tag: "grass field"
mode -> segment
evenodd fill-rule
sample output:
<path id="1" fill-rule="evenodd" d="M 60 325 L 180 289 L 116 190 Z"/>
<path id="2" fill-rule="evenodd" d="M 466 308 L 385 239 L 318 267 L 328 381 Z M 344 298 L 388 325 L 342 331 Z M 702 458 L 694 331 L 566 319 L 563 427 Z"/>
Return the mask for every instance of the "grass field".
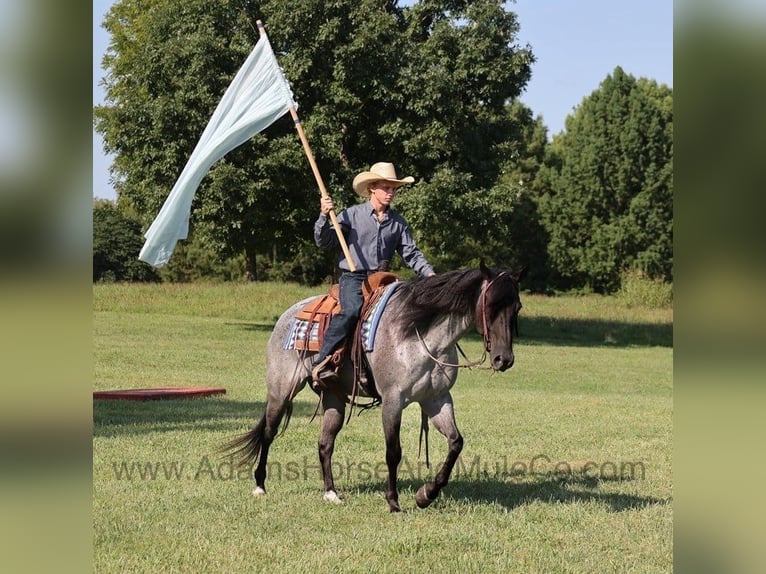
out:
<path id="1" fill-rule="evenodd" d="M 273 444 L 267 497 L 253 498 L 249 472 L 237 471 L 214 452 L 222 443 L 252 426 L 264 406 L 264 348 L 274 321 L 292 302 L 321 290 L 281 284 L 224 285 L 94 285 L 94 390 L 162 386 L 225 386 L 225 397 L 147 402 L 95 401 L 93 405 L 93 491 L 94 567 L 97 572 L 581 572 L 672 572 L 672 411 L 672 310 L 629 309 L 614 298 L 524 296 L 515 368 L 499 375 L 483 370 L 462 371 L 453 393 L 457 417 L 466 444 L 452 481 L 428 510 L 416 509 L 413 493 L 431 473 L 418 458 L 419 410 L 406 409 L 402 427 L 401 514 L 389 514 L 384 497 L 384 451 L 379 409 L 355 415 L 339 436 L 335 454 L 336 486 L 345 503 L 339 506 L 323 503 L 316 451 L 320 420 L 311 420 L 317 403 L 309 390 L 298 396 L 290 429 Z M 440 463 L 446 453 L 445 440 L 431 432 L 431 463 Z M 472 360 L 481 354 L 481 339 L 468 336 L 462 346 Z"/>

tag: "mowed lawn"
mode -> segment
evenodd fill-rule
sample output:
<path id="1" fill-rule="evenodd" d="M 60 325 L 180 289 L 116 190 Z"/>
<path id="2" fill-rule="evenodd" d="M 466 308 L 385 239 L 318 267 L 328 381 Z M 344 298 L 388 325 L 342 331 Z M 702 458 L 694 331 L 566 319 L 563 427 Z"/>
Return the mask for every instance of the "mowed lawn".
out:
<path id="1" fill-rule="evenodd" d="M 254 424 L 264 407 L 265 345 L 277 316 L 293 302 L 324 290 L 288 284 L 259 283 L 199 285 L 94 285 L 94 390 L 170 386 L 223 386 L 225 396 L 188 400 L 146 401 L 93 401 L 93 513 L 94 567 L 96 572 L 600 572 L 672 572 L 672 413 L 672 310 L 629 308 L 613 297 L 524 295 L 516 364 L 510 371 L 463 370 L 453 391 L 456 414 L 466 444 L 452 480 L 430 509 L 417 509 L 413 494 L 444 458 L 447 443 L 432 427 L 430 435 L 430 471 L 418 451 L 420 414 L 416 406 L 406 410 L 402 427 L 403 462 L 400 471 L 400 514 L 389 514 L 383 495 L 385 471 L 380 409 L 355 414 L 339 436 L 334 457 L 337 487 L 344 505 L 324 503 L 315 450 L 322 416 L 314 417 L 317 396 L 306 390 L 297 398 L 291 426 L 272 446 L 266 497 L 253 498 L 249 470 L 236 470 L 215 449 Z M 461 344 L 471 360 L 481 355 L 481 339 L 469 335 Z"/>

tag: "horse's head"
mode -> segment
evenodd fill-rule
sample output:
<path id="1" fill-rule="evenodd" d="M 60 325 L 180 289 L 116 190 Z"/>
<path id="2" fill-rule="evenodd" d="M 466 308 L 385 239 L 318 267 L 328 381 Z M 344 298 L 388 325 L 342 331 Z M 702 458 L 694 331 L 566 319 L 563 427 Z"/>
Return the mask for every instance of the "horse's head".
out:
<path id="1" fill-rule="evenodd" d="M 476 306 L 476 328 L 482 334 L 486 351 L 489 355 L 492 369 L 502 372 L 512 367 L 515 360 L 513 349 L 513 333 L 515 329 L 518 335 L 517 321 L 518 314 L 522 307 L 519 295 L 519 282 L 527 272 L 526 266 L 517 272 L 507 271 L 495 271 L 487 268 L 482 261 L 480 267 L 483 278 L 480 294 Z"/>

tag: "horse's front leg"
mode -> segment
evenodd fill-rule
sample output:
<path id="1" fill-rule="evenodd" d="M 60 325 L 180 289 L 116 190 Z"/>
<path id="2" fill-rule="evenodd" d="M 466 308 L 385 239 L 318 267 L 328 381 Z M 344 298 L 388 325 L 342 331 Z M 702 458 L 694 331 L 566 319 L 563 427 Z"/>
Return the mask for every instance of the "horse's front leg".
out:
<path id="1" fill-rule="evenodd" d="M 332 457 L 334 450 L 335 440 L 344 423 L 345 404 L 334 392 L 326 391 L 322 395 L 322 405 L 324 413 L 322 419 L 322 429 L 318 444 L 318 451 L 324 482 L 324 500 L 335 503 L 342 503 L 337 494 L 334 485 L 332 466 Z"/>
<path id="2" fill-rule="evenodd" d="M 447 394 L 444 398 L 421 402 L 422 410 L 427 414 L 437 430 L 447 438 L 448 444 L 448 453 L 443 464 L 436 475 L 433 482 L 424 484 L 416 493 L 416 502 L 419 508 L 426 508 L 437 498 L 442 488 L 446 486 L 454 466 L 463 446 L 463 439 L 456 425 L 451 394 Z"/>
<path id="3" fill-rule="evenodd" d="M 402 454 L 400 439 L 400 433 L 402 413 L 403 407 L 399 401 L 384 400 L 382 404 L 382 416 L 384 433 L 386 448 L 386 462 L 388 471 L 388 475 L 386 491 L 386 499 L 389 505 L 390 512 L 401 512 L 398 500 L 397 477 L 398 470 L 398 466 L 401 460 Z"/>

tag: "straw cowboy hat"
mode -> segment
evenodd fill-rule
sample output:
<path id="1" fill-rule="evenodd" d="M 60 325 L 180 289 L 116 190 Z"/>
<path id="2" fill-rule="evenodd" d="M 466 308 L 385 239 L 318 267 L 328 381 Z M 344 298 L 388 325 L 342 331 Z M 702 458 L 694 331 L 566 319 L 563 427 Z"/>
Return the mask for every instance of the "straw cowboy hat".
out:
<path id="1" fill-rule="evenodd" d="M 368 183 L 379 181 L 385 181 L 396 184 L 397 187 L 404 185 L 414 183 L 414 177 L 410 176 L 400 179 L 398 178 L 393 163 L 380 162 L 372 165 L 369 171 L 362 172 L 355 177 L 353 181 L 353 189 L 360 195 L 364 197 L 369 197 Z"/>

